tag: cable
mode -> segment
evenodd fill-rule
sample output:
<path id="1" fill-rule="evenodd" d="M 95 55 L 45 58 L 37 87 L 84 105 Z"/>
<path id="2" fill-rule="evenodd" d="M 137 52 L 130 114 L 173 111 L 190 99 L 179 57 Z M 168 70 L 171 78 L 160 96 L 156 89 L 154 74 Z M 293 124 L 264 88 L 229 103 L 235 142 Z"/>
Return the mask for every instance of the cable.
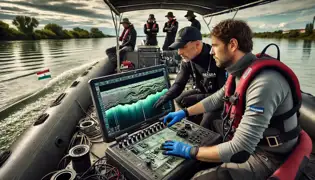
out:
<path id="1" fill-rule="evenodd" d="M 76 100 L 77 103 L 86 116 L 79 121 L 76 131 L 72 137 L 69 143 L 67 152 L 69 152 L 72 147 L 78 145 L 87 145 L 91 148 L 94 143 L 101 143 L 104 141 L 98 140 L 103 135 L 100 133 L 96 134 L 93 130 L 99 130 L 99 123 L 96 119 L 95 107 L 90 106 L 87 111 L 84 110 L 80 103 Z M 77 180 L 95 179 L 102 180 L 114 180 L 125 179 L 123 175 L 122 176 L 117 168 L 111 165 L 107 164 L 107 160 L 105 156 L 100 157 L 91 151 L 89 153 L 97 159 L 85 172 L 84 171 L 81 175 L 77 176 Z M 66 154 L 59 162 L 57 167 L 58 169 L 66 167 L 68 162 L 67 157 L 69 157 L 69 154 Z M 58 172 L 58 170 L 49 173 L 42 178 L 45 178 L 54 173 Z M 90 124 L 85 124 L 82 129 L 80 124 L 85 122 L 89 122 Z M 85 128 L 92 128 L 93 129 L 87 129 Z M 93 123 L 91 124 L 91 120 Z"/>
<path id="2" fill-rule="evenodd" d="M 78 104 L 80 108 L 85 114 L 86 115 L 88 116 L 97 123 L 98 123 L 97 120 L 85 111 L 78 100 L 75 100 Z"/>
<path id="3" fill-rule="evenodd" d="M 106 179 L 113 180 L 111 179 L 116 179 L 118 180 L 120 176 L 120 174 L 119 170 L 115 167 L 111 165 L 107 164 L 106 158 L 104 155 L 103 157 L 94 162 L 89 169 L 85 172 L 77 179 L 82 180 L 83 180 L 87 178 L 92 176 L 93 177 L 97 176 L 98 177 L 103 177 Z M 92 174 L 96 176 L 88 175 L 90 176 L 85 177 L 89 172 L 93 172 L 94 173 Z"/>
<path id="4" fill-rule="evenodd" d="M 43 180 L 50 175 L 55 173 L 59 171 L 60 170 L 58 170 L 50 172 L 40 179 Z"/>
<path id="5" fill-rule="evenodd" d="M 59 169 L 60 165 L 62 162 L 64 160 L 68 157 L 70 156 L 68 154 L 64 156 L 59 162 L 57 166 L 57 169 Z M 65 168 L 65 167 L 61 167 L 64 168 Z M 63 165 L 65 166 L 65 164 Z"/>
<path id="6" fill-rule="evenodd" d="M 95 174 L 88 176 L 85 178 L 81 180 L 88 180 L 89 178 L 96 177 L 102 177 L 106 179 L 107 180 L 107 179 L 104 175 L 100 174 Z"/>
<path id="7" fill-rule="evenodd" d="M 95 153 L 91 151 L 90 153 L 98 159 L 100 159 L 100 157 L 95 154 Z"/>

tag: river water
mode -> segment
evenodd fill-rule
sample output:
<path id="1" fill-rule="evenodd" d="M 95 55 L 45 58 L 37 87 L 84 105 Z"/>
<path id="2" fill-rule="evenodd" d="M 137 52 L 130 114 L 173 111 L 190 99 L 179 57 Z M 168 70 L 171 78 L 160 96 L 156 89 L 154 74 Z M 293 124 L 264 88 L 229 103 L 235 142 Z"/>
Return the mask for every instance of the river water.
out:
<path id="1" fill-rule="evenodd" d="M 49 89 L 42 96 L 18 110 L 12 113 L 9 117 L 0 121 L 0 149 L 7 148 L 25 129 L 31 125 L 39 114 L 44 111 L 47 105 L 69 86 L 72 81 L 90 65 L 94 62 L 105 57 L 105 49 L 114 45 L 116 41 L 115 38 L 104 38 L 102 39 L 83 39 L 61 40 L 20 41 L 1 42 L 0 47 L 0 110 L 26 96 L 43 89 Z M 253 53 L 259 53 L 264 47 L 270 43 L 275 43 L 280 47 L 281 59 L 287 65 L 292 68 L 299 78 L 302 90 L 315 95 L 315 82 L 313 78 L 315 77 L 315 41 L 301 40 L 275 39 L 256 39 L 254 41 L 254 46 Z M 36 72 L 49 68 L 52 78 L 38 81 Z M 276 56 L 276 51 L 274 47 L 270 47 L 269 54 Z M 163 44 L 164 38 L 159 36 L 158 40 L 160 48 Z M 137 44 L 139 44 L 143 37 L 137 37 Z M 204 41 L 210 44 L 210 39 L 205 37 Z"/>

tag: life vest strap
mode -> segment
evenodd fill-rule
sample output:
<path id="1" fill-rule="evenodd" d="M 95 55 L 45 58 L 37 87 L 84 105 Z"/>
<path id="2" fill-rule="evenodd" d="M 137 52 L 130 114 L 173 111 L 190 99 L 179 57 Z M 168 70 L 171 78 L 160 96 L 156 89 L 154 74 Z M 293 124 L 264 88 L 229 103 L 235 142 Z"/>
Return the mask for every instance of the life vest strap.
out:
<path id="1" fill-rule="evenodd" d="M 239 98 L 237 94 L 235 94 L 231 96 L 225 96 L 221 99 L 225 102 L 228 102 L 232 104 L 233 105 L 234 105 L 238 102 L 237 101 Z"/>
<path id="2" fill-rule="evenodd" d="M 298 111 L 301 106 L 301 102 L 300 102 L 293 107 L 293 108 L 286 112 L 282 114 L 275 116 L 274 116 L 271 118 L 269 127 L 274 127 L 279 130 L 283 132 L 284 132 L 284 121 L 291 117 L 296 113 L 297 113 L 299 117 L 299 115 Z"/>
<path id="3" fill-rule="evenodd" d="M 270 147 L 277 147 L 283 144 L 284 143 L 294 139 L 298 137 L 300 133 L 301 129 L 302 130 L 300 126 L 298 126 L 293 129 L 287 132 L 281 133 L 277 135 L 269 136 L 267 136 L 260 140 L 259 145 L 266 145 Z"/>
<path id="4" fill-rule="evenodd" d="M 230 105 L 235 105 L 237 102 L 239 98 L 240 97 L 236 94 L 233 95 L 229 97 L 229 102 L 232 104 Z"/>

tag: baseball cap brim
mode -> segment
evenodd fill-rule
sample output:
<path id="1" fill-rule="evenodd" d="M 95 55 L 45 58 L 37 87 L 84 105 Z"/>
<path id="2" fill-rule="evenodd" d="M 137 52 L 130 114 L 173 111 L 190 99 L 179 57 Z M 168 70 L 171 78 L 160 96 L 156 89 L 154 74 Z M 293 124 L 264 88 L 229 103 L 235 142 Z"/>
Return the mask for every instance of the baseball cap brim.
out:
<path id="1" fill-rule="evenodd" d="M 183 48 L 187 43 L 188 42 L 180 41 L 176 41 L 170 45 L 169 48 L 169 49 L 174 50 L 181 48 Z"/>

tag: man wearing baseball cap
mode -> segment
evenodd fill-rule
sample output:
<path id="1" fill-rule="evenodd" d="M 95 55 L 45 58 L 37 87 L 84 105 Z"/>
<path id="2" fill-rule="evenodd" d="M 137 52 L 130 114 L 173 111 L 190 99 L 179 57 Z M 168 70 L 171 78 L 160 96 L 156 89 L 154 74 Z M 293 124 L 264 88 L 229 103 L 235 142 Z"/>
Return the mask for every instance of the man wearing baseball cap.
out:
<path id="1" fill-rule="evenodd" d="M 180 72 L 178 73 L 174 83 L 165 95 L 161 96 L 157 102 L 154 105 L 155 108 L 160 108 L 167 102 L 174 99 L 177 104 L 183 108 L 191 106 L 197 103 L 206 97 L 212 94 L 221 88 L 225 84 L 226 78 L 225 70 L 217 67 L 215 61 L 210 53 L 211 49 L 210 45 L 202 42 L 202 36 L 200 32 L 197 28 L 190 26 L 182 28 L 178 31 L 177 36 L 174 43 L 173 43 L 168 47 L 174 50 L 178 50 L 178 53 L 183 59 L 181 63 Z M 203 114 L 201 125 L 209 129 L 213 128 L 210 120 L 215 119 L 220 117 L 221 112 L 222 108 L 215 111 Z M 194 88 L 191 90 L 183 92 L 184 89 L 190 77 L 192 76 L 194 83 Z"/>

